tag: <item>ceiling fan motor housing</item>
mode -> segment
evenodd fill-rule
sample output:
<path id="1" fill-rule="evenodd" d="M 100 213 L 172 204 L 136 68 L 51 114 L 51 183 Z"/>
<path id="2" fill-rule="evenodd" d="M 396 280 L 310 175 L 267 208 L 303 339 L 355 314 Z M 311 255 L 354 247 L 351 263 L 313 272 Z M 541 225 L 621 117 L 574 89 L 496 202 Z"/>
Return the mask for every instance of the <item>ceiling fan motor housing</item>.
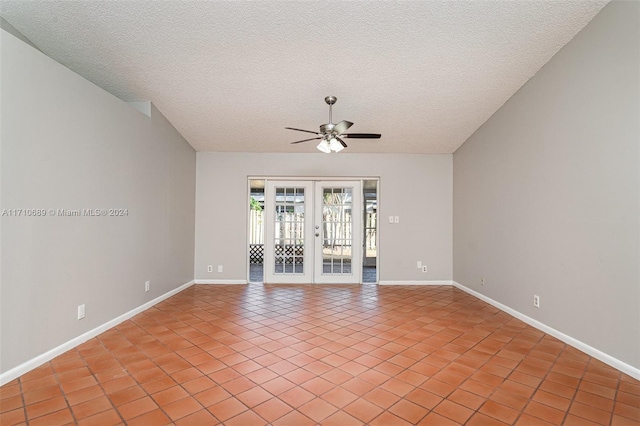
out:
<path id="1" fill-rule="evenodd" d="M 335 126 L 335 124 L 333 123 L 328 123 L 320 126 L 320 133 L 324 134 L 328 134 L 332 133 L 333 129 Z"/>

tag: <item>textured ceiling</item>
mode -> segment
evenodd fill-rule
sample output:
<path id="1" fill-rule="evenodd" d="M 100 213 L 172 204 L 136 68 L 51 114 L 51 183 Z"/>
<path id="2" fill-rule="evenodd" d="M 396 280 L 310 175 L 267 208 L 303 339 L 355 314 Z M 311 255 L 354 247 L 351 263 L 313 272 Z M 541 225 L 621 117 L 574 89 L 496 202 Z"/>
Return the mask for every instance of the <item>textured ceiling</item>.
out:
<path id="1" fill-rule="evenodd" d="M 349 131 L 383 133 L 380 140 L 347 140 L 351 152 L 452 153 L 563 46 L 598 13 L 607 1 L 484 1 L 354 2 L 132 1 L 0 1 L 0 14 L 48 55 L 125 101 L 151 100 L 198 151 L 315 152 L 315 143 L 292 145 L 288 142 L 305 138 L 306 134 L 283 129 L 287 126 L 315 130 L 328 120 L 328 108 L 323 99 L 328 95 L 338 96 L 332 121 L 348 120 L 356 123 Z"/>

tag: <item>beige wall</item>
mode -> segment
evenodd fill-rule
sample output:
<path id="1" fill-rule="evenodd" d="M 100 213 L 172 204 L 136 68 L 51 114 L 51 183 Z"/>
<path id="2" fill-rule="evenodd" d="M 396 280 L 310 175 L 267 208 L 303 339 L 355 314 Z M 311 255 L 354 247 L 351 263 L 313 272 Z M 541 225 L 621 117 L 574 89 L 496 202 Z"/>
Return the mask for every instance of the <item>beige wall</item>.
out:
<path id="1" fill-rule="evenodd" d="M 640 369 L 640 2 L 614 2 L 608 5 L 454 154 L 454 280 L 580 341 Z M 532 306 L 533 294 L 541 296 L 541 307 L 536 309 Z M 480 285 L 481 276 L 485 278 L 485 286 Z"/>
<path id="2" fill-rule="evenodd" d="M 128 208 L 128 217 L 1 217 L 1 285 L 0 294 L 1 336 L 0 371 L 4 372 L 119 316 L 193 279 L 195 180 L 195 152 L 155 107 L 149 118 L 1 29 L 1 209 L 43 209 Z M 86 303 L 86 319 L 76 320 L 77 307 Z M 151 280 L 151 292 L 144 293 L 144 283 Z"/>
<path id="3" fill-rule="evenodd" d="M 246 280 L 247 244 L 248 176 L 291 176 L 334 177 L 351 176 L 380 177 L 379 205 L 380 225 L 380 281 L 417 281 L 452 280 L 452 155 L 356 154 L 342 153 L 338 155 L 316 154 L 197 153 L 196 239 L 195 279 L 203 280 Z M 416 260 L 422 260 L 430 270 L 424 274 L 416 268 Z M 400 223 L 392 225 L 385 220 L 390 215 L 400 216 Z M 224 273 L 217 273 L 215 265 L 224 265 Z M 214 265 L 214 273 L 207 273 L 206 265 Z"/>

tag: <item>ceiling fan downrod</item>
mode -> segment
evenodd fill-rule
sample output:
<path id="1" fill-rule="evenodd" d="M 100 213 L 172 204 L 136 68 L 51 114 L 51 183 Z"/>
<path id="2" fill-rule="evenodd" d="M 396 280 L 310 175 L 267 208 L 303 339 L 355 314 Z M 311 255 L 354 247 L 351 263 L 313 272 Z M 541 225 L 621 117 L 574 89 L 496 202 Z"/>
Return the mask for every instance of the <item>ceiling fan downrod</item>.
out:
<path id="1" fill-rule="evenodd" d="M 334 128 L 334 124 L 332 121 L 332 106 L 337 102 L 337 98 L 334 96 L 329 96 L 325 97 L 325 101 L 329 106 L 329 121 L 327 125 L 325 127 L 330 131 Z"/>

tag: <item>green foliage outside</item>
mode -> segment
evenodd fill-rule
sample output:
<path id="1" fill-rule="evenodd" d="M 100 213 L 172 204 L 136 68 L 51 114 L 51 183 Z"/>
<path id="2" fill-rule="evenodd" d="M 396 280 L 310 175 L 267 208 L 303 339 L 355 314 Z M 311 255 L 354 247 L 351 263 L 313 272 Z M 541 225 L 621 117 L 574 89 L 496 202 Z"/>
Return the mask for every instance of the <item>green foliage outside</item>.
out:
<path id="1" fill-rule="evenodd" d="M 252 197 L 250 199 L 250 209 L 252 210 L 261 211 L 263 210 L 259 202 Z"/>

